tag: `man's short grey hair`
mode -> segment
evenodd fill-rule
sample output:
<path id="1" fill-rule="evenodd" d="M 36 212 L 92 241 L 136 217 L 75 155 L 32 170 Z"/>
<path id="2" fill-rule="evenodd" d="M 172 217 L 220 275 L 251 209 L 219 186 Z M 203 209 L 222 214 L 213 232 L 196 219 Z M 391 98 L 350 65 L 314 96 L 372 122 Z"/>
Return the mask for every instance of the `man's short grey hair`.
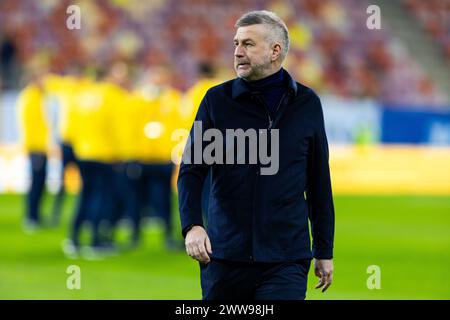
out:
<path id="1" fill-rule="evenodd" d="M 235 25 L 236 28 L 258 24 L 264 24 L 268 26 L 270 31 L 268 36 L 271 43 L 278 42 L 281 44 L 281 52 L 280 57 L 282 62 L 285 58 L 289 49 L 289 34 L 288 29 L 286 25 L 281 18 L 280 18 L 273 12 L 265 10 L 259 11 L 252 11 L 245 14 L 240 17 L 237 21 Z"/>

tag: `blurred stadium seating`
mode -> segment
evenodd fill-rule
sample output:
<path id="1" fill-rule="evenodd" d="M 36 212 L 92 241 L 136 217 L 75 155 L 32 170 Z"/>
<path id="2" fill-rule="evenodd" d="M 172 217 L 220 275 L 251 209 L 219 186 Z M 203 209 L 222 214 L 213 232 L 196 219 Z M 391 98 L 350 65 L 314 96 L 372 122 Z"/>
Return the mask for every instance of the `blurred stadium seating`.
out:
<path id="1" fill-rule="evenodd" d="M 407 0 L 402 0 L 420 21 L 424 29 L 432 35 L 438 44 L 442 46 L 442 49 L 446 56 L 450 61 L 450 1 L 445 1 L 433 0 L 429 1 Z"/>
<path id="2" fill-rule="evenodd" d="M 138 70 L 136 80 L 151 66 L 164 64 L 170 65 L 172 73 L 172 85 L 184 91 L 196 81 L 196 62 L 203 61 L 214 63 L 225 77 L 229 77 L 233 46 L 231 42 L 234 22 L 241 13 L 251 9 L 269 8 L 275 10 L 286 20 L 291 31 L 292 50 L 287 65 L 297 75 L 298 79 L 315 88 L 318 92 L 353 98 L 373 97 L 379 100 L 401 104 L 449 104 L 443 93 L 437 92 L 436 87 L 423 70 L 391 35 L 386 28 L 375 32 L 364 27 L 366 23 L 368 1 L 343 0 L 327 1 L 301 0 L 297 1 L 247 0 L 242 1 L 162 0 L 145 3 L 138 1 L 103 0 L 99 1 L 78 1 L 82 7 L 82 27 L 79 33 L 64 28 L 67 15 L 65 11 L 70 1 L 59 1 L 3 0 L 0 5 L 0 19 L 4 36 L 11 40 L 16 48 L 19 60 L 23 63 L 38 57 L 46 61 L 50 70 L 54 72 L 68 72 L 74 64 L 88 65 L 94 60 L 93 68 L 107 68 L 112 60 L 125 59 L 134 64 Z M 425 26 L 448 51 L 449 42 L 448 15 L 448 1 L 405 1 L 405 7 L 411 8 Z"/>

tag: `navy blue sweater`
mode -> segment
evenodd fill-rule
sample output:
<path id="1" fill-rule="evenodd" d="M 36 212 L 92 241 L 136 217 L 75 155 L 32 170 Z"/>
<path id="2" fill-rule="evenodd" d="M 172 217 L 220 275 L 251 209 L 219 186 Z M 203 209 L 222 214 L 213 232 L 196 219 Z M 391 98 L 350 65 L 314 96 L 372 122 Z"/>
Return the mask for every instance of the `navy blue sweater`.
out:
<path id="1" fill-rule="evenodd" d="M 258 133 L 262 129 L 278 129 L 279 137 L 279 164 L 278 173 L 271 175 L 261 175 L 261 168 L 268 166 L 259 161 L 255 164 L 222 164 L 218 163 L 208 164 L 204 162 L 195 164 L 193 152 L 189 161 L 181 162 L 178 180 L 179 207 L 183 236 L 191 225 L 205 225 L 202 217 L 201 202 L 202 187 L 209 170 L 211 174 L 211 189 L 207 221 L 207 232 L 212 244 L 212 258 L 237 261 L 283 262 L 314 257 L 321 259 L 330 259 L 333 255 L 334 227 L 334 212 L 328 158 L 328 147 L 321 104 L 317 95 L 310 89 L 295 82 L 285 70 L 287 90 L 283 97 L 281 106 L 274 119 L 268 118 L 267 109 L 240 78 L 228 81 L 212 88 L 207 92 L 201 103 L 195 121 L 201 121 L 204 130 L 214 127 L 224 133 L 229 129 L 255 129 Z M 195 150 L 194 130 L 191 130 L 191 138 L 185 149 L 185 161 L 189 150 Z M 311 247 L 308 219 L 311 223 L 312 243 Z M 210 143 L 203 141 L 202 150 Z"/>
<path id="2" fill-rule="evenodd" d="M 284 93 L 286 92 L 289 84 L 286 83 L 284 74 L 284 70 L 282 67 L 279 71 L 265 78 L 258 80 L 253 81 L 245 82 L 251 92 L 255 94 L 261 94 L 266 105 L 272 118 L 275 118 L 276 113 L 279 107 L 280 107 L 280 103 Z"/>

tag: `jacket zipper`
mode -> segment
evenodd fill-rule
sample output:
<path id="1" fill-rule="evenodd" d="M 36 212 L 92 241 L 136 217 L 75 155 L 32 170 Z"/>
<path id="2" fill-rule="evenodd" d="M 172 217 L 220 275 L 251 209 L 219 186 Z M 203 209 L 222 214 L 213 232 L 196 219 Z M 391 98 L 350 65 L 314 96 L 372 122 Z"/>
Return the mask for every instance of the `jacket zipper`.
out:
<path id="1" fill-rule="evenodd" d="M 273 123 L 274 122 L 270 115 L 268 108 L 266 104 L 263 99 L 262 99 L 259 95 L 258 98 L 263 105 L 265 109 L 269 121 L 269 125 L 267 129 L 269 130 L 269 134 L 271 129 L 272 129 Z M 277 113 L 281 105 L 287 94 L 287 92 L 284 92 L 282 96 L 278 105 L 275 112 Z"/>
<path id="2" fill-rule="evenodd" d="M 259 168 L 256 173 L 253 192 L 254 193 L 253 198 L 253 204 L 252 225 L 252 229 L 253 227 L 254 218 L 255 214 L 255 210 L 257 202 L 257 189 L 257 184 L 259 179 L 260 173 L 260 168 Z M 260 96 L 258 95 L 257 97 L 264 107 L 269 121 L 268 132 L 268 137 L 266 138 L 270 139 L 270 132 L 272 128 L 273 124 L 273 121 L 270 115 L 268 108 L 266 104 Z M 253 233 L 252 231 L 251 246 L 250 260 L 254 260 L 253 249 Z M 286 95 L 286 91 L 282 96 L 276 110 L 277 113 Z"/>
<path id="3" fill-rule="evenodd" d="M 284 92 L 277 107 L 275 112 L 278 113 L 278 111 L 280 107 L 288 93 L 288 91 L 287 91 L 285 92 Z"/>

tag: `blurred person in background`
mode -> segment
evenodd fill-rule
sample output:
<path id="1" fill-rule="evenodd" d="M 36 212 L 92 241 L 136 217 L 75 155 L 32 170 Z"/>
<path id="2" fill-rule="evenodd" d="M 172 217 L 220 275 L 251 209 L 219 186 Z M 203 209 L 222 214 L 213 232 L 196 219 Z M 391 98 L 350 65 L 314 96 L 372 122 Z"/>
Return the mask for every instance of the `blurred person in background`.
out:
<path id="1" fill-rule="evenodd" d="M 0 29 L 0 90 L 6 90 L 17 87 L 19 82 L 21 71 L 20 65 L 17 56 L 18 52 L 15 44 L 12 37 L 6 33 L 2 34 Z"/>
<path id="2" fill-rule="evenodd" d="M 81 249 L 80 234 L 82 226 L 89 223 L 92 234 L 91 243 L 82 254 L 95 258 L 113 249 L 110 236 L 113 207 L 112 195 L 114 194 L 114 185 L 112 164 L 116 161 L 115 154 L 114 128 L 112 124 L 112 113 L 115 95 L 110 86 L 103 82 L 95 82 L 84 78 L 78 90 L 75 113 L 76 129 L 72 141 L 73 149 L 79 165 L 82 182 L 82 187 L 76 212 L 71 225 L 70 239 L 63 244 L 63 250 L 70 257 L 77 256 Z"/>
<path id="3" fill-rule="evenodd" d="M 128 227 L 132 229 L 129 241 L 129 247 L 135 247 L 139 244 L 141 235 L 140 225 L 141 219 L 141 214 L 139 206 L 139 180 L 141 176 L 141 169 L 137 164 L 137 155 L 138 121 L 141 117 L 140 110 L 143 100 L 140 96 L 132 91 L 130 80 L 131 73 L 130 66 L 124 62 L 117 62 L 112 65 L 107 78 L 110 94 L 115 96 L 113 99 L 109 99 L 112 103 L 112 126 L 114 127 L 115 157 L 116 161 L 113 165 L 113 194 L 111 194 L 113 205 L 113 211 L 111 217 L 111 227 L 113 232 L 119 221 L 124 221 Z"/>
<path id="4" fill-rule="evenodd" d="M 45 186 L 47 170 L 47 155 L 49 144 L 49 123 L 45 109 L 45 94 L 42 79 L 42 71 L 32 71 L 31 80 L 29 84 L 22 90 L 18 98 L 17 104 L 17 109 L 19 113 L 20 129 L 24 148 L 28 155 L 31 171 L 31 183 L 27 193 L 26 202 L 26 208 L 25 227 L 27 231 L 32 231 L 42 224 L 41 207 L 41 202 Z"/>
<path id="5" fill-rule="evenodd" d="M 66 76 L 60 76 L 52 74 L 45 77 L 45 82 L 46 90 L 57 97 L 59 109 L 58 116 L 58 141 L 61 163 L 61 169 L 59 173 L 60 181 L 59 188 L 56 193 L 52 211 L 52 226 L 58 225 L 62 211 L 64 199 L 66 193 L 65 186 L 65 174 L 69 165 L 74 165 L 78 168 L 77 160 L 73 151 L 72 140 L 76 129 L 75 116 L 77 105 L 77 95 L 79 92 L 78 88 L 82 83 L 83 79 L 81 73 L 81 69 L 76 67 Z"/>
<path id="6" fill-rule="evenodd" d="M 140 198 L 140 207 L 145 213 L 146 209 L 151 209 L 154 214 L 163 219 L 165 230 L 165 244 L 167 249 L 172 250 L 182 249 L 183 245 L 175 240 L 173 232 L 173 219 L 172 214 L 173 208 L 171 199 L 172 193 L 172 179 L 174 168 L 171 157 L 172 149 L 176 143 L 172 139 L 172 132 L 176 129 L 181 127 L 180 108 L 182 100 L 182 96 L 180 92 L 170 86 L 170 69 L 164 66 L 151 69 L 147 84 L 142 88 L 145 99 L 145 103 L 141 105 L 139 137 L 139 161 L 141 168 L 141 177 L 139 182 Z"/>

